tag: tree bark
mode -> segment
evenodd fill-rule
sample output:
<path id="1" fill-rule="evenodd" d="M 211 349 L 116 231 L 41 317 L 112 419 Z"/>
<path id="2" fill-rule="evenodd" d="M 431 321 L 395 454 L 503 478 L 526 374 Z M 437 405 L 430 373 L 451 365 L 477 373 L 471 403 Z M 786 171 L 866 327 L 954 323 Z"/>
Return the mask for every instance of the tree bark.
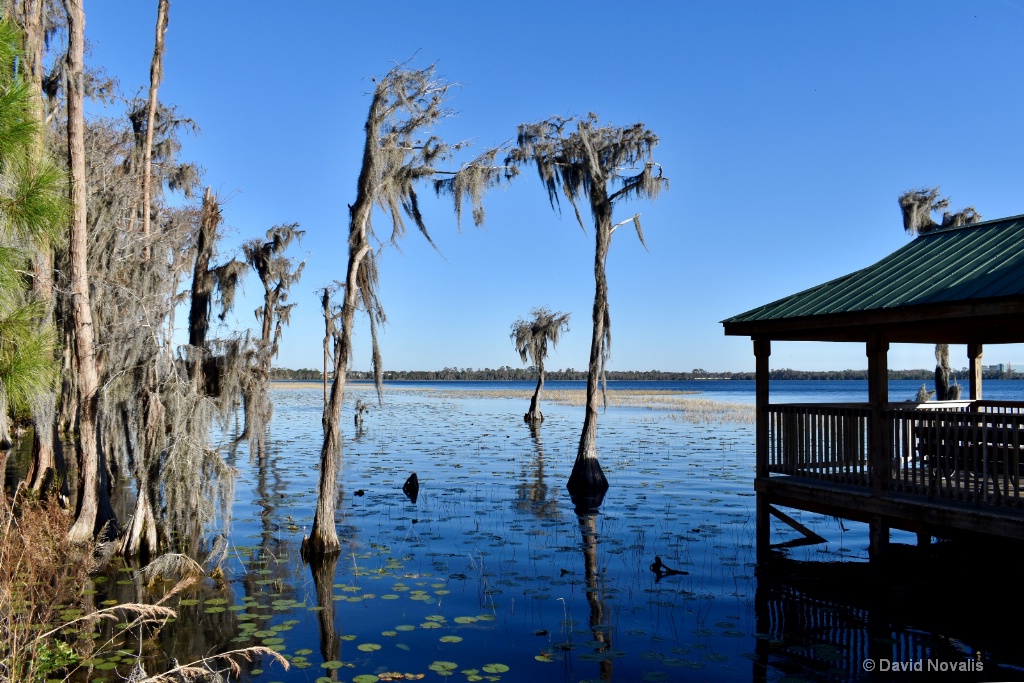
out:
<path id="1" fill-rule="evenodd" d="M 160 470 L 161 436 L 165 426 L 164 407 L 156 390 L 149 390 L 143 410 L 143 432 L 141 440 L 141 451 L 135 457 L 135 476 L 138 486 L 136 502 L 131 524 L 116 550 L 117 554 L 129 557 L 138 557 L 144 564 L 161 550 L 161 540 L 157 525 L 157 513 L 153 506 L 159 499 L 158 491 Z"/>
<path id="2" fill-rule="evenodd" d="M 539 399 L 544 383 L 544 372 L 543 357 L 538 362 L 539 376 L 536 388 L 531 400 L 529 411 L 524 417 L 525 421 L 532 424 L 542 422 L 544 418 L 539 409 Z"/>
<path id="3" fill-rule="evenodd" d="M 321 453 L 318 502 L 309 538 L 304 540 L 301 549 L 304 557 L 340 551 L 334 518 L 337 490 L 337 478 L 342 451 L 341 416 L 347 372 L 351 356 L 352 334 L 359 297 L 360 284 L 359 279 L 364 260 L 370 256 L 368 228 L 373 207 L 375 170 L 373 166 L 374 148 L 379 145 L 382 101 L 383 93 L 377 92 L 371 103 L 365 129 L 364 152 L 357 188 L 356 200 L 350 207 L 347 271 L 341 315 L 341 329 L 334 337 L 334 377 L 327 408 L 324 414 L 324 442 Z M 329 318 L 330 312 L 325 293 L 324 315 Z"/>
<path id="4" fill-rule="evenodd" d="M 39 130 L 33 155 L 33 164 L 43 157 L 45 147 L 44 141 L 45 117 L 42 83 L 44 72 L 42 61 L 44 44 L 43 13 L 43 0 L 22 0 L 18 9 L 25 36 L 23 56 L 28 83 L 32 93 L 31 99 L 36 110 L 36 118 Z M 25 480 L 32 491 L 45 494 L 44 483 L 52 480 L 60 465 L 59 441 L 55 441 L 55 422 L 56 386 L 50 394 L 32 403 L 33 431 L 32 460 Z M 48 245 L 36 250 L 32 257 L 32 292 L 34 297 L 44 302 L 45 310 L 42 325 L 49 325 L 53 320 L 55 305 L 53 290 L 53 268 L 52 247 Z M 66 482 L 63 488 L 66 495 Z"/>
<path id="5" fill-rule="evenodd" d="M 199 392 L 204 392 L 205 380 L 203 367 L 206 339 L 208 333 L 211 301 L 215 283 L 214 275 L 210 268 L 216 237 L 216 232 L 221 220 L 219 205 L 215 196 L 210 188 L 206 188 L 202 205 L 199 230 L 196 241 L 196 258 L 194 264 L 189 315 L 189 346 L 190 378 Z"/>
<path id="6" fill-rule="evenodd" d="M 318 488 L 318 499 L 312 527 L 308 538 L 303 540 L 301 552 L 304 559 L 321 557 L 328 554 L 337 553 L 340 549 L 335 523 L 335 512 L 337 492 L 337 479 L 342 448 L 341 425 L 341 407 L 344 400 L 345 366 L 340 364 L 340 348 L 335 352 L 335 375 L 329 398 L 324 427 L 324 439 L 320 460 L 320 474 Z"/>
<path id="7" fill-rule="evenodd" d="M 570 494 L 578 495 L 602 494 L 610 487 L 598 460 L 596 441 L 599 404 L 598 389 L 605 351 L 608 317 L 608 297 L 606 273 L 606 263 L 611 237 L 611 206 L 606 197 L 592 197 L 592 207 L 594 214 L 596 238 L 595 261 L 595 294 L 592 317 L 593 321 L 592 340 L 588 371 L 585 417 L 576 459 L 567 486 Z M 591 193 L 599 191 L 595 186 Z"/>
<path id="8" fill-rule="evenodd" d="M 164 37 L 168 21 L 169 0 L 158 0 L 158 13 L 155 32 L 155 44 L 151 63 L 150 80 L 147 109 L 147 126 L 143 154 L 142 199 L 143 237 L 148 241 L 151 222 L 151 184 L 152 152 L 157 103 L 157 93 L 162 77 L 162 60 L 164 49 Z M 150 256 L 150 247 L 146 243 L 143 249 L 143 259 L 148 260 Z"/>
<path id="9" fill-rule="evenodd" d="M 341 330 L 335 339 L 334 376 L 324 422 L 324 442 L 321 453 L 318 501 L 310 536 L 303 544 L 303 552 L 306 556 L 337 552 L 340 548 L 334 520 L 337 491 L 337 479 L 342 451 L 341 417 L 348 366 L 351 355 L 351 339 L 358 299 L 358 274 L 364 258 L 368 255 L 370 248 L 366 232 L 366 226 L 372 206 L 360 206 L 358 210 L 354 208 L 349 243 L 349 259 L 344 298 L 341 315 Z"/>
<path id="10" fill-rule="evenodd" d="M 97 430 L 98 420 L 98 380 L 94 344 L 94 329 L 90 303 L 87 250 L 88 246 L 85 171 L 84 122 L 84 0 L 63 0 L 68 17 L 68 152 L 71 186 L 72 220 L 69 233 L 71 312 L 78 393 L 78 501 L 75 521 L 67 534 L 71 543 L 91 542 L 106 521 L 100 514 L 101 504 L 100 498 L 106 491 L 101 491 L 100 458 Z"/>

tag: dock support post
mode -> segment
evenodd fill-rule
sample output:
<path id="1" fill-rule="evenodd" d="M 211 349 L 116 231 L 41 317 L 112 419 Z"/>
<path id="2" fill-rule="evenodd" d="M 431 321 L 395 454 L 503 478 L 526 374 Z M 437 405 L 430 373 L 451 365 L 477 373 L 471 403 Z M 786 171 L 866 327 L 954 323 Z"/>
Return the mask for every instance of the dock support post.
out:
<path id="1" fill-rule="evenodd" d="M 756 526 L 755 539 L 756 562 L 760 564 L 768 560 L 770 553 L 771 533 L 771 507 L 766 494 L 759 491 L 756 495 L 756 511 L 755 522 Z"/>
<path id="2" fill-rule="evenodd" d="M 890 538 L 889 536 L 890 528 L 883 518 L 879 517 L 872 517 L 869 523 L 869 558 L 871 561 L 882 560 L 886 557 L 888 551 Z"/>
<path id="3" fill-rule="evenodd" d="M 756 431 L 755 454 L 755 475 L 757 479 L 768 479 L 769 441 L 769 422 L 768 418 L 769 394 L 769 359 L 771 352 L 770 339 L 753 338 L 755 361 L 755 415 Z M 769 554 L 771 521 L 770 508 L 766 494 L 759 492 L 756 497 L 756 556 L 759 563 L 767 559 Z"/>
<path id="4" fill-rule="evenodd" d="M 869 337 L 866 350 L 868 359 L 868 390 L 871 413 L 870 422 L 869 460 L 873 495 L 879 497 L 884 496 L 889 487 L 890 467 L 885 411 L 888 401 L 888 380 L 887 355 L 889 344 L 880 334 L 876 333 Z M 889 527 L 881 517 L 873 517 L 869 524 L 869 554 L 872 559 L 884 557 L 888 547 L 889 539 Z"/>

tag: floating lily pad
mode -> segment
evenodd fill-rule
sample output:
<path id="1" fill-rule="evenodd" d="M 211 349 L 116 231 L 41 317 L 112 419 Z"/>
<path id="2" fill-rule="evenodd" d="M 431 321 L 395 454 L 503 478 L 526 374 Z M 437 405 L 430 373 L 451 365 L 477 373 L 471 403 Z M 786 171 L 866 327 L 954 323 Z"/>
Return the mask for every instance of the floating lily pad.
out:
<path id="1" fill-rule="evenodd" d="M 487 673 L 496 674 L 504 673 L 509 671 L 509 667 L 506 665 L 498 663 L 490 663 L 492 664 L 487 664 L 482 667 L 482 670 Z"/>
<path id="2" fill-rule="evenodd" d="M 356 646 L 360 651 L 369 652 L 380 650 L 382 646 L 378 644 L 374 643 L 363 643 Z"/>
<path id="3" fill-rule="evenodd" d="M 455 643 L 464 641 L 462 637 L 451 635 L 446 636 L 442 636 L 439 640 L 445 643 Z"/>

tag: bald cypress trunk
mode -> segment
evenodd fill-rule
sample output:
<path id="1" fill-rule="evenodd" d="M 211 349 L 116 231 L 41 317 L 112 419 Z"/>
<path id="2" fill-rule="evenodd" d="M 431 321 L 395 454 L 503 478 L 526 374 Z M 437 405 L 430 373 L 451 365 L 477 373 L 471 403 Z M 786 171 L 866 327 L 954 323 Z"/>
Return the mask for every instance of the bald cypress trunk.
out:
<path id="1" fill-rule="evenodd" d="M 596 243 L 594 271 L 595 275 L 595 295 L 593 309 L 593 320 L 592 341 L 589 361 L 584 422 L 575 462 L 566 487 L 572 495 L 602 494 L 610 487 L 598 460 L 597 447 L 597 427 L 600 402 L 598 389 L 606 351 L 605 346 L 608 334 L 608 296 L 606 274 L 606 263 L 611 237 L 611 206 L 606 197 L 602 199 L 592 196 L 595 223 Z M 599 192 L 595 186 L 591 194 Z"/>
<path id="2" fill-rule="evenodd" d="M 353 228 L 350 235 L 349 261 L 344 300 L 342 308 L 340 334 L 335 334 L 334 347 L 334 377 L 324 417 L 324 443 L 321 451 L 317 506 L 309 538 L 303 541 L 303 553 L 307 556 L 336 552 L 341 548 L 334 522 L 337 493 L 337 481 L 343 445 L 341 430 L 341 417 L 346 381 L 346 373 L 351 355 L 351 341 L 357 303 L 359 269 L 370 248 L 366 233 L 366 223 L 371 206 L 363 206 L 364 211 L 357 212 L 353 207 Z M 330 313 L 325 305 L 325 316 Z"/>
<path id="3" fill-rule="evenodd" d="M 337 552 L 340 548 L 334 521 L 337 492 L 337 479 L 342 452 L 341 417 L 347 370 L 351 356 L 352 334 L 361 286 L 360 278 L 365 259 L 370 257 L 369 224 L 373 206 L 375 169 L 373 161 L 380 136 L 382 93 L 378 90 L 371 103 L 365 129 L 364 153 L 357 188 L 356 200 L 350 207 L 350 215 L 347 268 L 342 308 L 340 333 L 334 332 L 334 378 L 324 416 L 324 442 L 321 452 L 317 507 L 309 538 L 303 541 L 302 553 L 306 556 Z M 330 315 L 329 306 L 325 297 L 324 310 L 325 319 L 329 321 Z M 334 328 L 328 321 L 328 328 Z"/>
<path id="4" fill-rule="evenodd" d="M 336 353 L 335 375 L 324 420 L 324 442 L 321 450 L 317 505 L 309 537 L 303 540 L 301 551 L 304 558 L 313 558 L 340 551 L 340 545 L 335 525 L 335 512 L 337 493 L 337 479 L 342 451 L 341 422 L 341 409 L 344 399 L 345 374 L 342 366 L 336 363 L 340 355 Z"/>
<path id="5" fill-rule="evenodd" d="M 69 257 L 74 358 L 77 371 L 78 405 L 78 498 L 75 521 L 68 533 L 68 540 L 74 543 L 91 542 L 106 521 L 99 513 L 111 507 L 100 499 L 109 495 L 106 487 L 101 485 L 101 457 L 98 438 L 98 375 L 94 343 L 94 328 L 90 302 L 87 249 L 88 245 L 85 176 L 84 115 L 84 0 L 64 0 L 68 21 L 68 86 L 67 105 L 68 127 L 68 152 L 71 186 L 72 219 L 69 237 Z"/>
<path id="6" fill-rule="evenodd" d="M 152 153 L 156 116 L 158 88 L 162 79 L 162 60 L 164 49 L 164 38 L 168 21 L 169 0 L 159 0 L 154 51 L 151 63 L 150 80 L 147 109 L 147 123 L 143 153 L 142 196 L 143 237 L 147 242 L 150 233 L 152 182 L 151 174 L 152 164 Z M 143 250 L 143 259 L 148 260 L 150 256 L 150 248 L 147 243 Z"/>
<path id="7" fill-rule="evenodd" d="M 541 358 L 538 363 L 539 376 L 535 391 L 532 397 L 529 410 L 524 417 L 525 421 L 532 424 L 541 422 L 545 419 L 539 408 L 539 398 L 544 385 L 544 369 L 543 358 Z"/>
<path id="8" fill-rule="evenodd" d="M 194 264 L 189 315 L 189 375 L 199 392 L 203 392 L 205 384 L 203 364 L 205 353 L 206 338 L 208 333 L 211 303 L 215 285 L 215 278 L 210 266 L 216 241 L 216 232 L 221 220 L 220 207 L 211 189 L 207 188 L 204 195 L 198 233 L 196 240 L 196 258 Z"/>

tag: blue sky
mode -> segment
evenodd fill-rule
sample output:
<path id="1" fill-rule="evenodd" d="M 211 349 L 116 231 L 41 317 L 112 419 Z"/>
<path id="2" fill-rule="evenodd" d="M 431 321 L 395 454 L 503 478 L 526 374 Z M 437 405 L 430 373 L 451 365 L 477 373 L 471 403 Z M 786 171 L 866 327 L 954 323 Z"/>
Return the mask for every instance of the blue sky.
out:
<path id="1" fill-rule="evenodd" d="M 458 84 L 450 104 L 457 114 L 435 131 L 449 140 L 472 140 L 478 149 L 514 138 L 518 123 L 596 112 L 604 122 L 627 125 L 641 120 L 661 138 L 654 155 L 672 184 L 656 201 L 623 205 L 618 220 L 640 211 L 649 252 L 626 230 L 616 232 L 608 264 L 613 343 L 611 369 L 752 370 L 750 340 L 723 336 L 720 320 L 872 263 L 906 242 L 896 198 L 906 188 L 940 185 L 956 210 L 971 203 L 988 219 L 1024 213 L 1024 86 L 1019 41 L 1024 32 L 1024 3 L 1009 0 L 892 2 L 533 2 L 295 2 L 172 0 L 161 99 L 197 121 L 203 133 L 185 141 L 184 156 L 205 168 L 205 182 L 222 196 L 229 235 L 224 251 L 278 223 L 299 222 L 307 235 L 294 255 L 308 264 L 292 298 L 299 303 L 283 341 L 279 367 L 320 367 L 323 327 L 316 290 L 344 276 L 348 202 L 353 200 L 371 78 L 410 58 L 415 67 L 436 63 L 439 75 Z M 386 370 L 520 365 L 507 333 L 513 320 L 539 305 L 573 313 L 571 329 L 550 357 L 548 368 L 587 367 L 593 286 L 593 231 L 583 234 L 572 215 L 553 212 L 536 174 L 529 172 L 486 198 L 487 226 L 457 229 L 449 201 L 435 201 L 424 187 L 426 221 L 441 254 L 414 233 L 381 257 L 381 298 L 389 319 L 380 342 Z M 124 94 L 145 93 L 152 47 L 157 0 L 86 1 L 87 60 L 119 79 Z M 831 369 L 867 367 L 863 346 L 789 343 L 774 346 L 771 367 Z M 934 362 L 930 346 L 894 347 L 890 367 L 930 367 Z M 260 283 L 252 277 L 229 323 L 252 328 Z M 985 362 L 1024 362 L 1024 349 L 987 347 Z M 358 328 L 354 368 L 369 368 L 368 328 Z M 965 354 L 954 349 L 954 366 L 966 364 Z"/>

